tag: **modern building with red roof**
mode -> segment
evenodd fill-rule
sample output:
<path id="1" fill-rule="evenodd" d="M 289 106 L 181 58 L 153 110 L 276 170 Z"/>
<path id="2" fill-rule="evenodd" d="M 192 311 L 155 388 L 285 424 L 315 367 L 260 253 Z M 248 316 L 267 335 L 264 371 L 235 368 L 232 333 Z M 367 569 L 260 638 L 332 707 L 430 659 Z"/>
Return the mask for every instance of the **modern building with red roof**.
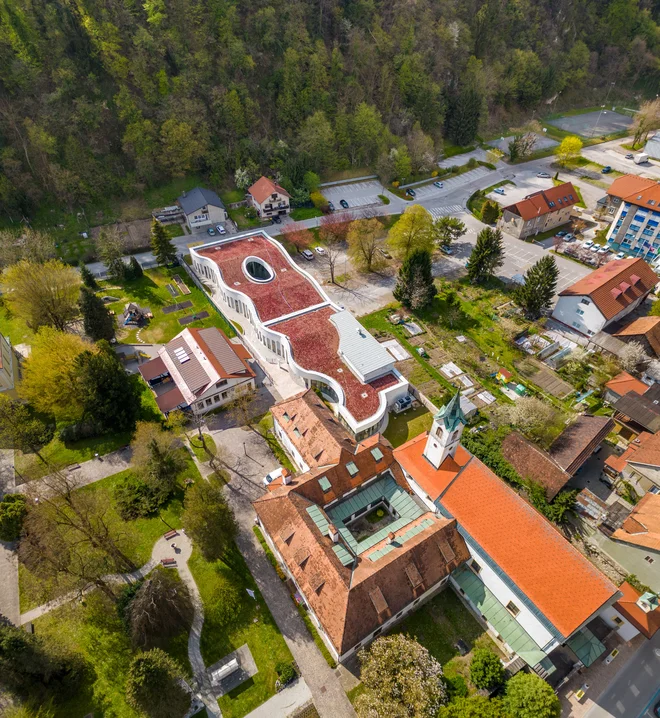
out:
<path id="1" fill-rule="evenodd" d="M 275 216 L 288 214 L 290 210 L 290 196 L 285 189 L 273 181 L 263 175 L 251 186 L 247 190 L 249 200 L 259 216 L 263 218 L 269 218 Z"/>
<path id="2" fill-rule="evenodd" d="M 572 183 L 568 182 L 527 195 L 523 200 L 503 208 L 502 215 L 498 223 L 498 228 L 516 237 L 523 239 L 529 236 L 558 227 L 569 222 L 574 205 L 579 202 L 579 197 Z"/>
<path id="3" fill-rule="evenodd" d="M 316 280 L 295 263 L 280 243 L 262 231 L 248 237 L 227 238 L 191 249 L 193 268 L 202 281 L 211 287 L 213 300 L 240 329 L 242 337 L 267 373 L 270 365 L 278 365 L 286 370 L 301 390 L 308 388 L 319 389 L 344 427 L 358 440 L 377 432 L 384 426 L 389 407 L 399 398 L 408 393 L 408 382 L 394 367 L 394 359 L 348 311 L 333 303 Z"/>
<path id="4" fill-rule="evenodd" d="M 607 221 L 612 221 L 624 199 L 631 196 L 637 196 L 643 191 L 655 185 L 656 181 L 637 175 L 626 174 L 615 179 L 607 189 L 607 195 L 597 202 L 598 206 L 606 210 L 604 217 Z"/>
<path id="5" fill-rule="evenodd" d="M 641 304 L 653 289 L 658 281 L 658 277 L 648 264 L 642 259 L 622 259 L 609 262 L 560 292 L 558 299 L 552 314 L 553 318 L 583 335 L 592 336 L 612 324 L 621 320 Z"/>
<path id="6" fill-rule="evenodd" d="M 533 669 L 552 683 L 565 675 L 567 656 L 588 666 L 606 650 L 597 637 L 600 614 L 609 610 L 620 594 L 612 583 L 564 538 L 562 534 L 537 511 L 459 443 L 465 421 L 457 401 L 453 400 L 436 415 L 431 430 L 395 449 L 394 455 L 411 487 L 430 510 L 447 519 L 455 519 L 470 552 L 470 561 L 452 573 L 452 583 L 471 608 L 486 621 L 504 651 L 512 656 L 518 655 Z"/>
<path id="7" fill-rule="evenodd" d="M 154 392 L 156 401 L 161 411 L 166 415 L 174 409 L 190 410 L 197 414 L 203 414 L 236 398 L 236 392 L 255 388 L 255 372 L 247 361 L 253 359 L 243 344 L 231 342 L 220 329 L 212 327 L 204 329 L 187 328 L 159 350 L 158 356 L 139 366 L 140 374 Z"/>

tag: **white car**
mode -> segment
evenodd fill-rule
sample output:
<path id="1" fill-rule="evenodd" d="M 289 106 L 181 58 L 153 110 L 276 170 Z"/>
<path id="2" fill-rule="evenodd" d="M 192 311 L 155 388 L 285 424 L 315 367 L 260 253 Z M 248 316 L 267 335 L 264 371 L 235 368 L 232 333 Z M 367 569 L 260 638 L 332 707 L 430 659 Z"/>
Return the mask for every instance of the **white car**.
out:
<path id="1" fill-rule="evenodd" d="M 500 188 L 496 188 L 492 191 L 500 195 L 504 195 L 505 193 L 504 189 Z"/>
<path id="2" fill-rule="evenodd" d="M 326 253 L 326 252 L 325 248 L 321 246 L 316 246 L 315 249 L 316 253 L 320 255 L 325 255 Z"/>
<path id="3" fill-rule="evenodd" d="M 615 259 L 620 260 L 625 258 L 625 253 L 623 252 L 619 252 L 615 255 Z"/>
<path id="4" fill-rule="evenodd" d="M 226 230 L 223 225 L 219 224 L 217 224 L 216 227 L 215 226 L 217 232 L 221 235 L 222 235 L 226 234 Z"/>
<path id="5" fill-rule="evenodd" d="M 540 172 L 535 175 L 539 178 L 543 178 L 547 179 L 551 178 L 551 175 L 546 172 Z"/>
<path id="6" fill-rule="evenodd" d="M 590 252 L 594 252 L 595 253 L 600 251 L 601 247 L 602 246 L 594 244 L 589 249 Z"/>
<path id="7" fill-rule="evenodd" d="M 586 249 L 587 249 L 591 248 L 594 244 L 595 243 L 591 240 L 588 240 L 584 242 L 582 246 Z"/>
<path id="8" fill-rule="evenodd" d="M 609 252 L 610 251 L 608 247 L 606 246 L 602 246 L 597 250 L 599 254 L 605 254 Z"/>
<path id="9" fill-rule="evenodd" d="M 269 486 L 273 481 L 282 477 L 283 471 L 282 467 L 280 467 L 270 472 L 264 477 L 263 482 L 264 486 Z"/>

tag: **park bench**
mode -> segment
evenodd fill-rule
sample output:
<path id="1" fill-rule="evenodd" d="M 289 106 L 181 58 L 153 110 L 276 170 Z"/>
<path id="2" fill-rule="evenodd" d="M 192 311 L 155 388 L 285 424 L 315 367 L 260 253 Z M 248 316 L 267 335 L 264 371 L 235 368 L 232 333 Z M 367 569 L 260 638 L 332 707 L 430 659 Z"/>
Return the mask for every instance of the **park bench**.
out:
<path id="1" fill-rule="evenodd" d="M 177 566 L 177 562 L 176 559 L 172 558 L 165 558 L 160 560 L 160 562 L 162 566 L 166 568 L 175 567 Z"/>
<path id="2" fill-rule="evenodd" d="M 177 530 L 173 530 L 166 532 L 163 536 L 164 540 L 169 540 L 179 535 L 179 534 Z"/>
<path id="3" fill-rule="evenodd" d="M 79 463 L 77 464 L 73 464 L 68 466 L 67 469 L 68 472 L 72 472 L 81 468 L 80 464 Z"/>

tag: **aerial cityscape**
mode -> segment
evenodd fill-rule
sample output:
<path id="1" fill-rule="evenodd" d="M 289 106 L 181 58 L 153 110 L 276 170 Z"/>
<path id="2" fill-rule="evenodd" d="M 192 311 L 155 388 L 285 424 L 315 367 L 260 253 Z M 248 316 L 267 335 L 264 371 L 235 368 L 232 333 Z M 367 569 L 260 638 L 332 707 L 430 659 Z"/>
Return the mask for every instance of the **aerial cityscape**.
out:
<path id="1" fill-rule="evenodd" d="M 3 0 L 0 4 L 0 717 L 9 718 L 660 718 L 660 3 L 654 2 L 511 3 L 266 2 L 256 6 L 226 0 L 50 3 Z"/>

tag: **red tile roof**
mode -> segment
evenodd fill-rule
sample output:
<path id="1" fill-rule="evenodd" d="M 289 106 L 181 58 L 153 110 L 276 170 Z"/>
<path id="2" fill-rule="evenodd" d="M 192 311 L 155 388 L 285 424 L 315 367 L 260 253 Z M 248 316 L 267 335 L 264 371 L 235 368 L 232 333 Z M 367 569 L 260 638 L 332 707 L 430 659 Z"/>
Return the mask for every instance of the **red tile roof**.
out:
<path id="1" fill-rule="evenodd" d="M 577 193 L 572 184 L 569 182 L 547 189 L 538 191 L 527 196 L 522 200 L 514 204 L 504 208 L 522 217 L 523 220 L 527 221 L 539 216 L 558 211 L 565 207 L 575 205 L 579 200 Z M 550 203 L 554 203 L 553 207 Z"/>
<path id="2" fill-rule="evenodd" d="M 660 495 L 647 493 L 633 509 L 620 528 L 612 534 L 612 538 L 617 540 L 651 549 L 660 552 Z"/>
<path id="3" fill-rule="evenodd" d="M 286 197 L 290 197 L 290 195 L 279 185 L 262 175 L 247 191 L 260 205 L 273 194 L 278 193 Z"/>
<path id="4" fill-rule="evenodd" d="M 634 448 L 627 460 L 633 463 L 660 467 L 660 434 L 654 434 L 643 432 L 629 445 L 629 448 Z"/>
<path id="5" fill-rule="evenodd" d="M 644 316 L 636 319 L 618 331 L 614 333 L 614 336 L 621 337 L 635 337 L 644 336 L 653 351 L 656 355 L 660 356 L 660 316 Z"/>
<path id="6" fill-rule="evenodd" d="M 640 395 L 644 394 L 648 387 L 648 386 L 628 373 L 628 372 L 623 371 L 606 383 L 605 387 L 618 396 L 625 396 L 628 392 L 633 391 Z"/>
<path id="7" fill-rule="evenodd" d="M 624 595 L 613 606 L 629 621 L 649 639 L 660 629 L 660 608 L 647 613 L 637 605 L 637 601 L 642 594 L 627 582 L 625 582 L 618 587 Z"/>
<path id="8" fill-rule="evenodd" d="M 611 184 L 607 190 L 607 194 L 611 196 L 631 201 L 631 196 L 637 197 L 643 190 L 647 189 L 655 185 L 655 181 L 641 177 L 637 175 L 626 174 L 615 179 Z"/>
<path id="9" fill-rule="evenodd" d="M 187 403 L 180 390 L 173 384 L 173 388 L 169 391 L 155 397 L 156 402 L 160 410 L 164 413 L 166 413 L 181 405 L 186 405 Z"/>
<path id="10" fill-rule="evenodd" d="M 589 296 L 607 320 L 611 319 L 629 306 L 633 302 L 649 293 L 658 281 L 658 277 L 643 259 L 624 259 L 610 261 L 602 267 L 594 271 L 574 284 L 560 292 L 560 296 Z"/>
<path id="11" fill-rule="evenodd" d="M 336 311 L 330 307 L 324 307 L 314 311 L 274 324 L 269 327 L 288 336 L 290 341 L 295 362 L 303 368 L 323 373 L 333 378 L 340 384 L 346 395 L 346 407 L 358 422 L 373 415 L 378 409 L 380 401 L 379 392 L 399 382 L 395 374 L 388 374 L 364 385 L 341 360 L 338 354 L 339 338 L 336 328 L 329 319 Z"/>
<path id="12" fill-rule="evenodd" d="M 285 253 L 263 237 L 256 235 L 252 237 L 224 243 L 205 249 L 199 250 L 199 254 L 213 260 L 221 271 L 224 282 L 230 287 L 245 294 L 253 300 L 260 318 L 264 322 L 319 304 L 325 301 L 310 281 L 296 269 L 294 264 Z M 249 256 L 255 256 L 264 260 L 275 271 L 275 277 L 272 281 L 262 284 L 249 281 L 242 270 L 243 261 Z"/>
<path id="13" fill-rule="evenodd" d="M 148 381 L 164 374 L 168 374 L 169 371 L 161 357 L 157 356 L 141 365 L 138 368 L 141 375 L 145 381 Z"/>
<path id="14" fill-rule="evenodd" d="M 660 205 L 660 183 L 654 181 L 654 183 L 638 191 L 633 192 L 624 198 L 624 200 L 633 204 L 644 207 L 651 206 L 656 206 Z"/>
<path id="15" fill-rule="evenodd" d="M 544 451 L 527 440 L 517 432 L 510 432 L 502 443 L 502 453 L 504 457 L 515 469 L 521 477 L 530 479 L 540 484 L 545 488 L 547 497 L 550 502 L 570 479 L 570 475 L 560 466 Z"/>
<path id="16" fill-rule="evenodd" d="M 614 429 L 614 421 L 608 417 L 600 416 L 581 415 L 560 434 L 551 446 L 548 453 L 551 459 L 569 474 L 574 475 L 601 442 Z"/>
<path id="17" fill-rule="evenodd" d="M 252 356 L 242 344 L 235 344 L 229 341 L 228 337 L 217 326 L 205 329 L 189 328 L 189 332 L 220 377 L 224 379 L 244 377 L 246 375 L 253 377 L 257 375 L 246 360 Z"/>

